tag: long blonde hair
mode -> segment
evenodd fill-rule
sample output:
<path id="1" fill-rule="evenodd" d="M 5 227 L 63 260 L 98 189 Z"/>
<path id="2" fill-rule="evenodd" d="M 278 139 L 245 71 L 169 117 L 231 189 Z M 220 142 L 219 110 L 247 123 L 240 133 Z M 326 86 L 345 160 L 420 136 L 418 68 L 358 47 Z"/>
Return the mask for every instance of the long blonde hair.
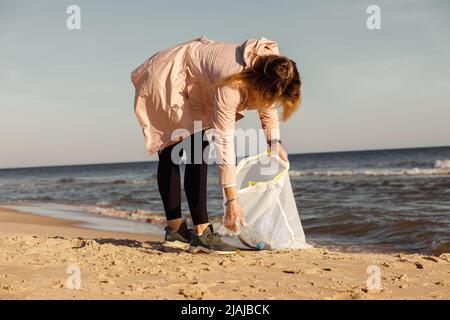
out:
<path id="1" fill-rule="evenodd" d="M 300 75 L 296 66 L 295 62 L 285 57 L 276 55 L 270 55 L 266 56 L 258 57 L 253 66 L 233 75 L 226 77 L 219 81 L 218 86 L 224 86 L 229 85 L 241 89 L 245 95 L 242 104 L 246 104 L 248 97 L 248 93 L 250 90 L 256 94 L 258 108 L 267 108 L 271 106 L 275 103 L 280 103 L 283 108 L 281 119 L 283 122 L 288 120 L 291 116 L 298 108 L 301 102 L 301 82 Z"/>

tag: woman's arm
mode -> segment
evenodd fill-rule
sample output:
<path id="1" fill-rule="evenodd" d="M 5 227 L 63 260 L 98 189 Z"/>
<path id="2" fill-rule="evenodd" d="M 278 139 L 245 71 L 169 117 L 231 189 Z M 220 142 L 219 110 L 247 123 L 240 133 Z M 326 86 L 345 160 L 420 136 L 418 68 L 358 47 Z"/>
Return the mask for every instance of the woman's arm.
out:
<path id="1" fill-rule="evenodd" d="M 236 111 L 241 99 L 240 90 L 226 86 L 217 89 L 214 101 L 213 124 L 213 131 L 214 145 L 216 150 L 217 162 L 219 169 L 219 174 L 220 184 L 223 186 L 234 186 L 236 182 L 236 157 L 234 143 Z"/>
<path id="2" fill-rule="evenodd" d="M 218 162 L 219 174 L 220 183 L 224 191 L 226 207 L 226 211 L 223 220 L 225 227 L 234 232 L 239 232 L 239 225 L 243 223 L 243 213 L 240 207 L 239 201 L 237 197 L 236 182 L 236 156 L 234 146 L 235 123 L 236 115 L 236 111 L 241 101 L 241 96 L 238 89 L 225 86 L 217 89 L 214 101 L 213 126 L 213 133 L 214 145 L 216 149 L 216 154 Z"/>
<path id="3" fill-rule="evenodd" d="M 264 129 L 266 137 L 267 142 L 276 139 L 280 139 L 279 121 L 278 112 L 276 106 L 271 106 L 271 107 L 263 109 L 258 110 L 262 128 Z"/>
<path id="4" fill-rule="evenodd" d="M 281 144 L 278 111 L 275 105 L 265 109 L 259 110 L 259 115 L 262 127 L 264 129 L 267 143 L 269 147 L 273 153 L 279 155 L 282 160 L 287 161 L 287 154 Z"/>

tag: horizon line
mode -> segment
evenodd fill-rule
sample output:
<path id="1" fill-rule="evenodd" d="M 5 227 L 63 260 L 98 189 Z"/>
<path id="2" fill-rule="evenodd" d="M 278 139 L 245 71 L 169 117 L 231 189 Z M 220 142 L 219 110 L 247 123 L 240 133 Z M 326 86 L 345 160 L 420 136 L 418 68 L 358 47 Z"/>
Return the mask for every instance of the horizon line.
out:
<path id="1" fill-rule="evenodd" d="M 139 163 L 152 162 L 156 162 L 159 160 L 145 160 L 143 161 L 137 161 L 115 162 L 89 163 L 68 164 L 52 165 L 29 166 L 17 167 L 1 167 L 0 170 L 30 169 L 41 168 L 52 168 L 63 167 L 84 166 L 105 165 L 124 164 Z M 450 147 L 449 145 L 439 146 L 412 147 L 389 148 L 377 149 L 370 149 L 350 150 L 330 151 L 295 153 L 287 154 L 290 155 L 309 155 L 318 154 L 341 153 L 363 152 L 382 151 L 402 150 L 419 149 L 444 148 Z"/>

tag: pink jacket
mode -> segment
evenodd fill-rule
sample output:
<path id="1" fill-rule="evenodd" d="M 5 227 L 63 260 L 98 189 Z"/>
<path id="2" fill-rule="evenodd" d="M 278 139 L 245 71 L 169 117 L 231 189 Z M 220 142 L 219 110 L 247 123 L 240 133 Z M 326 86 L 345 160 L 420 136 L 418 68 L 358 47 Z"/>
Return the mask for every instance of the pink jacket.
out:
<path id="1" fill-rule="evenodd" d="M 240 45 L 226 42 L 211 41 L 204 36 L 158 52 L 133 71 L 130 77 L 136 89 L 135 96 L 134 109 L 144 135 L 146 146 L 151 155 L 197 131 L 212 128 L 216 129 L 220 138 L 213 141 L 221 160 L 218 167 L 221 185 L 235 184 L 235 163 L 234 136 L 235 122 L 243 117 L 247 109 L 257 109 L 251 106 L 240 106 L 242 97 L 239 90 L 229 87 L 217 87 L 215 84 L 224 77 L 237 73 L 251 66 L 257 56 L 279 53 L 276 42 L 264 38 L 258 39 L 249 39 Z M 262 125 L 268 139 L 279 137 L 277 109 L 271 108 L 259 113 Z M 194 121 L 201 121 L 201 128 L 194 127 Z"/>

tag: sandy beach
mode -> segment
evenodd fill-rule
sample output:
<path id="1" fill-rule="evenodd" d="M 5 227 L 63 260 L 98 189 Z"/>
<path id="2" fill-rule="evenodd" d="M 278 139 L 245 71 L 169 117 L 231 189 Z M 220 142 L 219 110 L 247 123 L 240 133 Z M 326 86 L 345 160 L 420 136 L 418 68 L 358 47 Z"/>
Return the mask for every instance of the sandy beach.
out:
<path id="1" fill-rule="evenodd" d="M 193 254 L 182 252 L 164 252 L 159 236 L 101 231 L 77 227 L 77 222 L 29 214 L 7 209 L 0 209 L 0 299 L 450 299 L 450 254 L 435 256 L 411 255 L 399 253 L 387 254 L 333 252 L 322 248 L 302 250 L 249 252 L 244 251 L 232 256 Z M 66 285 L 69 274 L 65 272 L 71 264 L 80 269 L 81 289 L 71 289 Z M 381 289 L 371 289 L 367 287 L 368 269 L 379 267 L 381 278 Z"/>

